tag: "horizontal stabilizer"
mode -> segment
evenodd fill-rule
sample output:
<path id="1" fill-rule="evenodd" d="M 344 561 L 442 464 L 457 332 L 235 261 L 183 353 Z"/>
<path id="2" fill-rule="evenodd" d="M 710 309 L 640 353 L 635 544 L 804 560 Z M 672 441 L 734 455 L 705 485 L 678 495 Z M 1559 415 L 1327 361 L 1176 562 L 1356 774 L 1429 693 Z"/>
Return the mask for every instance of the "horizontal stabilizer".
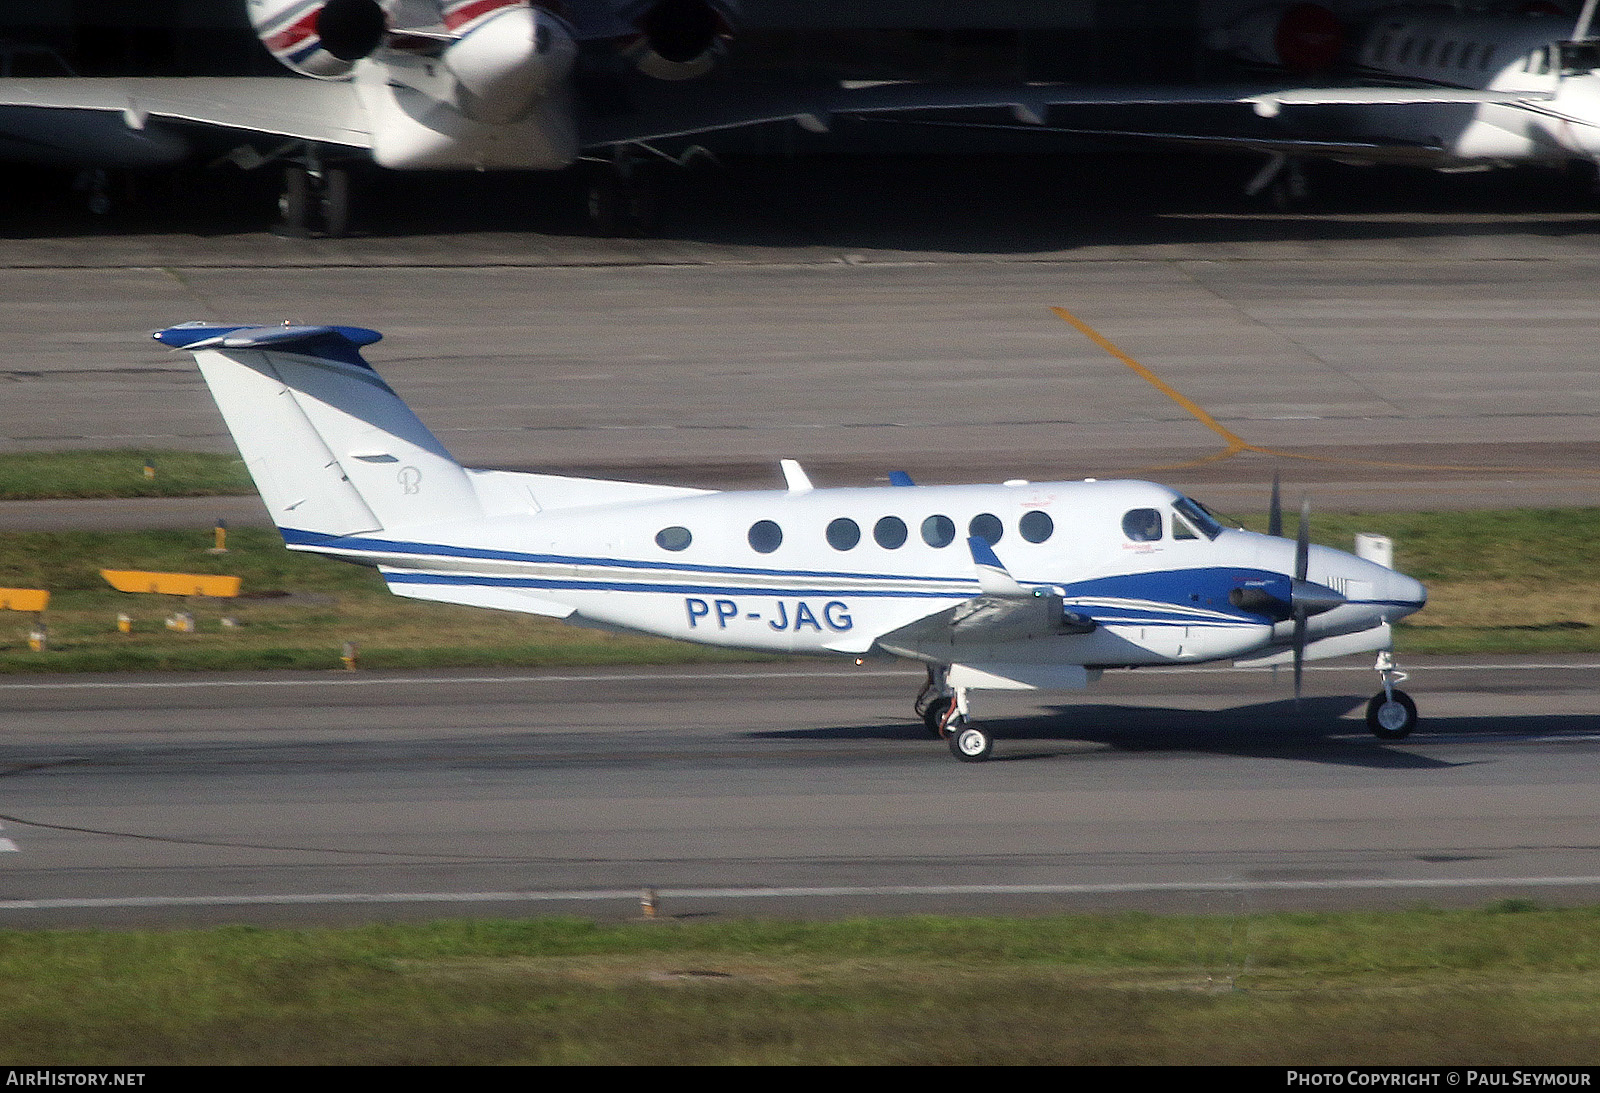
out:
<path id="1" fill-rule="evenodd" d="M 391 593 L 396 595 L 434 601 L 541 615 L 565 620 L 574 614 L 575 607 L 541 598 L 523 589 L 478 583 L 467 577 L 424 573 L 379 567 Z"/>

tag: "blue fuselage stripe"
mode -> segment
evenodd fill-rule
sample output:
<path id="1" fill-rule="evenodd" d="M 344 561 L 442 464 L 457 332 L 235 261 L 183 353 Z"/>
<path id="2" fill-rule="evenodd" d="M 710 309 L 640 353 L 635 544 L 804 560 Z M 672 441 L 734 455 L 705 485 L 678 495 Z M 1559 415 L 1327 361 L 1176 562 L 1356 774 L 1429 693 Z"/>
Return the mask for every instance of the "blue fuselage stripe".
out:
<path id="1" fill-rule="evenodd" d="M 698 596 L 844 597 L 960 601 L 972 597 L 977 578 L 761 568 L 523 552 L 360 537 L 338 537 L 283 528 L 282 533 L 287 544 L 346 554 L 387 554 L 439 559 L 456 559 L 678 574 L 691 579 L 683 581 L 489 575 L 411 571 L 385 572 L 385 579 L 392 584 L 586 591 L 638 592 Z M 1271 617 L 1236 608 L 1228 599 L 1230 589 L 1269 581 L 1287 583 L 1287 576 L 1270 571 L 1225 566 L 1151 571 L 1060 584 L 1066 604 L 1107 624 L 1211 627 L 1271 623 Z M 863 587 L 853 584 L 824 587 L 708 584 L 692 581 L 698 575 L 795 581 L 872 582 L 880 587 Z M 1351 600 L 1352 606 L 1417 608 L 1413 601 Z M 904 584 L 950 584 L 948 589 L 905 588 Z M 1123 603 L 1095 605 L 1081 600 L 1114 599 Z"/>
<path id="2" fill-rule="evenodd" d="M 622 569 L 787 578 L 817 578 L 829 580 L 918 581 L 936 580 L 967 586 L 978 585 L 977 577 L 933 577 L 918 575 L 763 568 L 551 554 L 542 554 L 357 537 L 335 537 L 280 528 L 286 544 L 312 546 L 322 549 L 528 563 L 573 566 L 590 566 Z"/>

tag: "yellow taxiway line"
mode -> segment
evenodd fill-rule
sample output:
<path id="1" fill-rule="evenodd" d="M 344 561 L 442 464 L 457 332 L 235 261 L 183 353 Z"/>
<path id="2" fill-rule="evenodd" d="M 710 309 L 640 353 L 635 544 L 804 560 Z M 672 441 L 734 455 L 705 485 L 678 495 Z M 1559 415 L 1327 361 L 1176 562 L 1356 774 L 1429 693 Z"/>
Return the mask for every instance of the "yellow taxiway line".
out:
<path id="1" fill-rule="evenodd" d="M 1225 446 L 1220 451 L 1187 463 L 1155 469 L 1170 470 L 1225 460 L 1245 451 L 1284 459 L 1401 470 L 1439 471 L 1468 471 L 1502 473 L 1533 473 L 1587 477 L 1600 474 L 1600 469 L 1462 465 L 1458 464 L 1421 464 L 1315 455 L 1283 451 L 1248 442 L 1229 429 L 1193 400 L 1164 381 L 1146 366 L 1132 357 L 1103 335 L 1065 308 L 1054 306 L 1052 312 L 1077 330 L 1109 355 L 1116 359 L 1223 439 Z"/>

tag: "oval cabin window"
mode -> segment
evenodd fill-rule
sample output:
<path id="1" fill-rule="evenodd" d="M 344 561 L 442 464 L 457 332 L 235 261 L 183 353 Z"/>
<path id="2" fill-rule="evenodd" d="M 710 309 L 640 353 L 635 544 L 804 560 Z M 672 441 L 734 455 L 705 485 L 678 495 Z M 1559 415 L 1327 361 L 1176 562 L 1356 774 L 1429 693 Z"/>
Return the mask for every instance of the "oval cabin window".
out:
<path id="1" fill-rule="evenodd" d="M 751 547 L 759 553 L 767 554 L 776 551 L 783 541 L 783 532 L 778 524 L 770 520 L 761 520 L 752 525 L 748 533 L 748 541 Z"/>

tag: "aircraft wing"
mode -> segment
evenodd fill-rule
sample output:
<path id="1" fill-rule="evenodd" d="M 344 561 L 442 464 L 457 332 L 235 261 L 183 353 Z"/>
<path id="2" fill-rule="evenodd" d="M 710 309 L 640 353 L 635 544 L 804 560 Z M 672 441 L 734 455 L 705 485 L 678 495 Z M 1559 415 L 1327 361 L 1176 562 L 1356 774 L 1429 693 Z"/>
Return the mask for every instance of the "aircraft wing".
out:
<path id="1" fill-rule="evenodd" d="M 1020 121 L 1043 120 L 1045 110 L 1051 107 L 1092 106 L 1165 106 L 1248 105 L 1261 116 L 1274 116 L 1284 106 L 1354 106 L 1436 104 L 1480 104 L 1527 105 L 1549 101 L 1553 95 L 1543 92 L 1509 92 L 1422 86 L 1289 87 L 1268 85 L 1116 86 L 1079 86 L 1048 84 L 1022 84 L 993 87 L 907 83 L 843 85 L 832 101 L 833 112 L 857 114 L 890 112 L 992 108 L 1010 108 Z"/>
<path id="2" fill-rule="evenodd" d="M 131 129 L 140 129 L 152 117 L 367 149 L 372 144 L 369 125 L 353 84 L 291 77 L 192 77 L 104 78 L 56 77 L 32 79 L 0 78 L 0 106 L 119 113 Z"/>
<path id="3" fill-rule="evenodd" d="M 580 143 L 586 147 L 599 147 L 733 129 L 781 121 L 795 121 L 818 132 L 826 127 L 834 86 L 711 80 L 674 83 L 660 82 L 619 102 L 606 93 L 587 93 L 580 83 L 578 128 Z"/>
<path id="4" fill-rule="evenodd" d="M 1094 125 L 1071 126 L 1071 108 L 1246 106 L 1261 117 L 1276 117 L 1284 108 L 1434 104 L 1479 105 L 1489 103 L 1536 109 L 1551 98 L 1548 93 L 1487 91 L 1441 87 L 1292 87 L 1280 85 L 1144 86 L 1033 84 L 955 84 L 912 82 L 851 82 L 824 84 L 709 80 L 657 85 L 616 98 L 580 92 L 579 142 L 593 148 L 792 120 L 816 132 L 825 131 L 833 117 L 871 117 L 894 122 L 1120 137 L 1300 154 L 1345 155 L 1416 160 L 1436 150 L 1421 144 L 1236 137 Z"/>

